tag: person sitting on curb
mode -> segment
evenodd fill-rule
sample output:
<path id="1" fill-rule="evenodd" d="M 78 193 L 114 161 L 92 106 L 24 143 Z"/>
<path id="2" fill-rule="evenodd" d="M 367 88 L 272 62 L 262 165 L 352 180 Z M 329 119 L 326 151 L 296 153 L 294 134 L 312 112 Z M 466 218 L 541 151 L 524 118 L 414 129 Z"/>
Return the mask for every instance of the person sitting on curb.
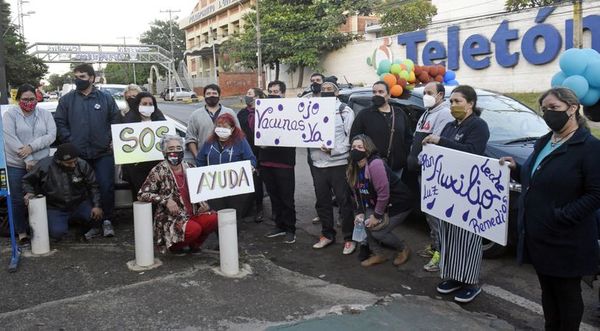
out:
<path id="1" fill-rule="evenodd" d="M 218 220 L 217 213 L 211 210 L 205 201 L 198 204 L 192 204 L 190 200 L 189 188 L 185 176 L 185 170 L 195 166 L 183 161 L 184 155 L 184 146 L 183 137 L 172 135 L 167 135 L 160 141 L 165 160 L 155 166 L 150 172 L 138 193 L 138 201 L 149 202 L 155 206 L 154 221 L 154 236 L 159 247 L 164 247 L 174 254 L 179 255 L 189 252 L 197 254 L 208 235 L 217 230 Z"/>
<path id="2" fill-rule="evenodd" d="M 46 196 L 49 236 L 59 242 L 68 232 L 69 219 L 81 219 L 88 227 L 87 231 L 97 222 L 101 221 L 103 214 L 101 207 L 101 199 L 99 187 L 92 167 L 85 161 L 79 157 L 79 152 L 74 144 L 66 143 L 59 146 L 55 154 L 39 161 L 30 172 L 23 177 L 23 189 L 25 193 L 24 200 L 27 205 L 32 197 L 40 194 Z M 85 236 L 88 240 L 92 238 Z"/>

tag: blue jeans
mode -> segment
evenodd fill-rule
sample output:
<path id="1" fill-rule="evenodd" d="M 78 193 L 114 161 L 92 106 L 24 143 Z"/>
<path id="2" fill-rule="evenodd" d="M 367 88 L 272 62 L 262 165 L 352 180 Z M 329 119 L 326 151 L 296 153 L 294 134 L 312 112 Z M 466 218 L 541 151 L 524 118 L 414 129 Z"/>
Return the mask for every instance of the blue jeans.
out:
<path id="1" fill-rule="evenodd" d="M 96 179 L 98 183 L 101 196 L 101 201 L 104 218 L 106 220 L 112 220 L 114 205 L 114 189 L 115 173 L 114 156 L 111 154 L 94 159 L 86 159 L 86 160 L 94 170 Z"/>
<path id="2" fill-rule="evenodd" d="M 7 172 L 12 205 L 13 216 L 13 220 L 15 227 L 15 231 L 18 233 L 25 233 L 29 227 L 28 220 L 28 213 L 24 203 L 24 196 L 22 182 L 22 178 L 27 172 L 25 168 L 19 168 L 8 166 L 7 168 Z"/>
<path id="3" fill-rule="evenodd" d="M 49 235 L 51 238 L 59 240 L 63 238 L 68 232 L 69 219 L 76 218 L 82 220 L 85 224 L 92 225 L 91 215 L 92 205 L 91 200 L 85 200 L 75 209 L 68 211 L 57 209 L 50 207 L 47 208 L 48 224 Z"/>

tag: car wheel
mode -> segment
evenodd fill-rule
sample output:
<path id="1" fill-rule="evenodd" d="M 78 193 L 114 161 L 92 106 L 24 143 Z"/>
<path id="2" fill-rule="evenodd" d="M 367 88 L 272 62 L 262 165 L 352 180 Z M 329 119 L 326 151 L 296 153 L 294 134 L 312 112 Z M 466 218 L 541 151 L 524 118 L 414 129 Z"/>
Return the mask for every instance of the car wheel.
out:
<path id="1" fill-rule="evenodd" d="M 196 99 L 198 97 L 194 94 L 192 94 L 191 97 L 192 99 Z"/>
<path id="2" fill-rule="evenodd" d="M 482 242 L 483 254 L 483 258 L 487 259 L 491 259 L 498 258 L 505 254 L 508 248 L 508 246 L 503 246 L 487 239 L 483 238 Z"/>

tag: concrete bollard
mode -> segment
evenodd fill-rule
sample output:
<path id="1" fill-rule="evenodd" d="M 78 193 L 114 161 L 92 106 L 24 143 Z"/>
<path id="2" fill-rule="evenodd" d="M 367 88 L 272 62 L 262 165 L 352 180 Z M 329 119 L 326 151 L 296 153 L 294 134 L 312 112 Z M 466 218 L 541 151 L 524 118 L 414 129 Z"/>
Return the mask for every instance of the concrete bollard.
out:
<path id="1" fill-rule="evenodd" d="M 220 267 L 223 274 L 227 276 L 232 276 L 236 275 L 240 272 L 239 265 L 237 226 L 236 209 L 224 209 L 218 211 L 218 224 L 219 238 L 220 260 Z"/>
<path id="2" fill-rule="evenodd" d="M 154 257 L 153 234 L 152 204 L 150 203 L 136 201 L 133 203 L 134 221 L 135 253 L 135 264 L 140 267 L 147 267 L 152 266 L 155 262 Z"/>
<path id="3" fill-rule="evenodd" d="M 42 255 L 50 252 L 49 236 L 47 212 L 46 199 L 43 195 L 39 195 L 30 199 L 28 205 L 29 217 L 29 221 L 32 232 L 31 245 L 31 252 L 35 255 Z"/>

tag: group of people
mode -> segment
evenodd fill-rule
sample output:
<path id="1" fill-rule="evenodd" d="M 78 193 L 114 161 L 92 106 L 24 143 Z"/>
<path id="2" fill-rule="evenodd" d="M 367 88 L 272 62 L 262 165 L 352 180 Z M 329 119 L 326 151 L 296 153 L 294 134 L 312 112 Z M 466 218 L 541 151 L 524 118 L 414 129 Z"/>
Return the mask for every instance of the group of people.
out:
<path id="1" fill-rule="evenodd" d="M 431 144 L 483 156 L 491 133 L 477 106 L 477 92 L 466 84 L 454 88 L 447 101 L 444 84 L 433 82 L 424 87 L 423 103 L 426 110 L 417 118 L 401 105 L 390 102 L 390 89 L 384 81 L 372 84 L 372 107 L 357 113 L 338 99 L 339 86 L 317 73 L 311 76 L 311 93 L 305 97 L 335 97 L 335 142 L 333 147 L 309 148 L 307 156 L 315 190 L 315 209 L 323 231 L 313 249 L 322 249 L 336 242 L 334 203 L 339 207 L 344 256 L 358 250 L 362 266 L 369 267 L 391 260 L 398 267 L 410 258 L 410 249 L 395 229 L 419 207 L 420 154 L 423 145 Z M 235 208 L 239 217 L 252 216 L 257 223 L 264 219 L 263 184 L 271 202 L 271 216 L 275 227 L 264 236 L 270 238 L 283 237 L 284 243 L 293 244 L 296 240 L 295 176 L 296 148 L 257 146 L 254 141 L 256 99 L 285 97 L 286 85 L 279 80 L 268 83 L 267 94 L 258 88 L 249 89 L 244 99 L 246 107 L 237 113 L 220 103 L 221 89 L 215 84 L 204 86 L 205 105 L 193 112 L 189 120 L 185 140 L 175 135 L 167 135 L 160 141 L 164 159 L 123 166 L 123 176 L 131 185 L 133 198 L 154 204 L 155 242 L 174 254 L 197 253 L 206 238 L 217 229 L 216 209 Z M 47 197 L 50 236 L 58 240 L 67 233 L 69 218 L 80 218 L 87 222 L 86 237 L 113 235 L 114 164 L 109 125 L 124 122 L 165 121 L 154 97 L 133 85 L 123 92 L 129 108 L 121 113 L 112 97 L 94 88 L 95 74 L 91 66 L 84 64 L 74 68 L 76 89 L 61 98 L 55 116 L 36 106 L 35 88 L 28 85 L 20 86 L 17 95 L 18 104 L 3 116 L 9 179 L 16 227 L 20 241 L 27 241 L 27 217 L 25 206 L 34 195 L 43 194 Z M 508 162 L 512 177 L 524 186 L 519 202 L 518 233 L 518 261 L 532 263 L 539 277 L 547 330 L 576 330 L 583 314 L 580 284 L 581 276 L 597 272 L 598 256 L 596 212 L 600 207 L 600 173 L 594 167 L 600 163 L 600 143 L 591 135 L 579 111 L 580 103 L 572 90 L 554 87 L 539 98 L 539 105 L 550 132 L 536 142 L 534 152 L 521 166 L 510 157 L 501 158 L 500 163 Z M 442 280 L 435 289 L 442 294 L 453 294 L 457 302 L 471 302 L 481 291 L 479 284 L 482 259 L 482 240 L 480 236 L 426 214 L 432 242 L 417 253 L 430 259 L 423 267 L 428 272 L 440 272 Z M 216 165 L 244 160 L 251 161 L 256 193 L 216 199 L 196 204 L 190 202 L 185 170 L 191 167 Z M 352 239 L 356 227 L 365 228 L 366 238 L 358 243 Z M 50 146 L 57 139 L 60 143 L 54 156 L 50 156 Z M 184 160 L 185 149 L 192 153 L 195 165 Z"/>

